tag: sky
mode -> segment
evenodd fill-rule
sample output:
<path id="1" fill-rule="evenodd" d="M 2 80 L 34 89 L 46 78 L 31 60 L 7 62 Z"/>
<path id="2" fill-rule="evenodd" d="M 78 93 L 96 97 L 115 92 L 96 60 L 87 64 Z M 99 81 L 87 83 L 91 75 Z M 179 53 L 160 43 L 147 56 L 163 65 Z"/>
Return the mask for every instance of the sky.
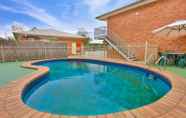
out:
<path id="1" fill-rule="evenodd" d="M 11 27 L 13 25 L 19 25 L 25 28 L 25 29 L 29 29 L 33 27 L 44 28 L 51 28 L 67 32 L 76 32 L 80 28 L 84 28 L 88 31 L 93 31 L 93 28 L 105 25 L 105 23 L 101 21 L 96 20 L 95 17 L 112 10 L 134 2 L 136 0 L 0 0 L 0 36 L 3 36 L 10 35 Z"/>

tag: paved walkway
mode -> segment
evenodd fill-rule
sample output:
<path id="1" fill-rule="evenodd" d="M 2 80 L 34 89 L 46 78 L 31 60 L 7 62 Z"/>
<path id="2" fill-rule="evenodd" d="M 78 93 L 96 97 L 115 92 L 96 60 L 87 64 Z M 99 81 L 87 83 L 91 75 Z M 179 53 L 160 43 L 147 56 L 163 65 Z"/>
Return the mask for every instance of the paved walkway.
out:
<path id="1" fill-rule="evenodd" d="M 107 59 L 107 61 L 112 62 L 119 63 L 128 64 L 132 66 L 136 66 L 147 69 L 153 71 L 157 73 L 160 73 L 167 78 L 170 83 L 171 83 L 172 87 L 171 91 L 165 96 L 156 102 L 146 106 L 132 110 L 128 111 L 105 115 L 95 116 L 83 116 L 87 118 L 141 118 L 186 118 L 186 80 L 182 78 L 172 75 L 168 72 L 164 72 L 157 69 L 145 67 L 145 66 L 139 64 L 129 63 L 124 62 L 120 60 Z M 83 117 L 77 116 L 70 117 L 68 116 L 62 116 L 54 115 L 47 113 L 39 112 L 26 106 L 22 101 L 21 99 L 21 95 L 22 91 L 26 85 L 27 85 L 32 81 L 46 73 L 50 70 L 46 67 L 31 66 L 31 62 L 24 64 L 25 67 L 35 69 L 39 69 L 37 70 L 39 71 L 31 76 L 27 76 L 22 79 L 16 81 L 3 88 L 0 89 L 0 118 L 69 118 L 83 118 Z"/>

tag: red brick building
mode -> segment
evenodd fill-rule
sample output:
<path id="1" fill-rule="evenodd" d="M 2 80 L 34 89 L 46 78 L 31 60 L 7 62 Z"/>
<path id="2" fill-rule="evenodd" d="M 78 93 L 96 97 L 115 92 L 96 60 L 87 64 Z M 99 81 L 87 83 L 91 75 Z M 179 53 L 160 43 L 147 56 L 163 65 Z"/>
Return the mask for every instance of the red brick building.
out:
<path id="1" fill-rule="evenodd" d="M 117 35 L 124 42 L 132 45 L 135 44 L 144 43 L 147 41 L 151 44 L 157 45 L 159 49 L 160 52 L 167 51 L 186 52 L 186 36 L 170 38 L 171 37 L 159 37 L 152 33 L 154 30 L 166 25 L 167 25 L 178 20 L 182 20 L 186 19 L 186 0 L 141 0 L 139 1 L 134 3 L 123 7 L 113 11 L 97 17 L 97 19 L 107 21 L 108 32 L 108 36 L 112 37 L 112 35 Z M 113 41 L 117 42 L 117 39 L 113 39 Z"/>

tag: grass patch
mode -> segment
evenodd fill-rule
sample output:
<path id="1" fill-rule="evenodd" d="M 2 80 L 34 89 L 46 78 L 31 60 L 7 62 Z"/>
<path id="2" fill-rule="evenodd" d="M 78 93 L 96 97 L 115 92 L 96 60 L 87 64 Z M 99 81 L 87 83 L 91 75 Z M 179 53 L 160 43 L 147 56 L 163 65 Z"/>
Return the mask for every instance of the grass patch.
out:
<path id="1" fill-rule="evenodd" d="M 0 87 L 6 85 L 10 82 L 15 80 L 20 79 L 24 76 L 28 74 L 33 74 L 31 73 L 35 72 L 35 70 L 27 69 L 21 67 L 22 62 L 9 62 L 5 63 L 0 63 Z"/>
<path id="2" fill-rule="evenodd" d="M 182 77 L 186 78 L 186 68 L 182 68 L 174 66 L 165 66 L 153 65 L 154 67 L 159 68 L 163 70 L 165 70 L 175 74 Z"/>

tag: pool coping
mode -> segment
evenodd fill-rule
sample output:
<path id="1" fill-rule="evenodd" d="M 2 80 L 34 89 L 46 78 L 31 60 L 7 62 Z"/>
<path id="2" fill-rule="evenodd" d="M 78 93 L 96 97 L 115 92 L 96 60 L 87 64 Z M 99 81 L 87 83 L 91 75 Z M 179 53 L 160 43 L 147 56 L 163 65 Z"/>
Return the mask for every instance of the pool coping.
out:
<path id="1" fill-rule="evenodd" d="M 23 90 L 28 84 L 36 79 L 41 77 L 49 72 L 49 67 L 37 66 L 31 64 L 42 61 L 56 60 L 60 60 L 58 59 L 49 59 L 33 61 L 27 62 L 22 65 L 25 69 L 26 68 L 37 70 L 38 71 L 31 75 L 28 75 L 19 80 L 13 82 L 0 90 L 0 113 L 1 117 L 6 118 L 31 118 L 29 117 L 38 118 L 53 118 L 58 117 L 56 118 L 73 117 L 79 118 L 86 117 L 102 117 L 106 118 L 107 117 L 114 118 L 118 117 L 125 118 L 154 118 L 165 117 L 169 118 L 173 117 L 180 118 L 186 117 L 186 79 L 177 76 L 169 72 L 158 69 L 141 64 L 139 64 L 132 62 L 128 62 L 118 59 L 106 59 L 90 58 L 74 57 L 70 57 L 66 59 L 83 59 L 96 60 L 114 63 L 123 64 L 127 65 L 141 68 L 154 72 L 163 76 L 170 82 L 172 88 L 171 89 L 167 94 L 157 101 L 151 104 L 138 108 L 123 112 L 119 112 L 105 115 L 91 116 L 69 116 L 59 115 L 49 114 L 51 113 L 40 112 L 36 110 L 31 108 L 24 104 L 21 98 Z"/>

